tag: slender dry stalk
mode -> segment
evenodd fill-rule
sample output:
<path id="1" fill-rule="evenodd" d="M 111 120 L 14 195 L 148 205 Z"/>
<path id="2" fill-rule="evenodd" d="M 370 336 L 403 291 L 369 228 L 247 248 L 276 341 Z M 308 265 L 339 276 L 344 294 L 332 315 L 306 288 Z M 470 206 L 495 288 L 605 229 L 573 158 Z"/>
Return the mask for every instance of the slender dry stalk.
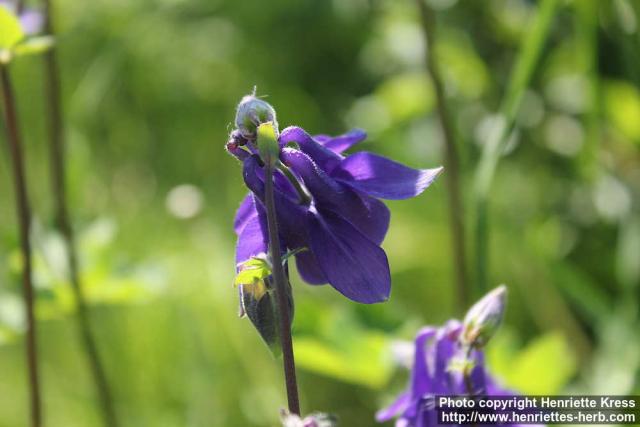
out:
<path id="1" fill-rule="evenodd" d="M 31 427 L 38 427 L 42 426 L 42 410 L 38 363 L 38 356 L 36 326 L 34 307 L 35 303 L 34 288 L 32 278 L 32 252 L 30 240 L 31 212 L 28 196 L 22 144 L 14 92 L 9 71 L 6 65 L 0 65 L 0 77 L 4 110 L 6 133 L 13 171 L 18 223 L 20 237 L 21 251 L 23 261 L 22 268 L 23 290 L 27 326 L 26 341 L 26 358 L 29 382 Z"/>
<path id="2" fill-rule="evenodd" d="M 448 190 L 449 220 L 458 308 L 463 313 L 471 300 L 468 282 L 464 222 L 463 199 L 460 187 L 460 163 L 454 123 L 449 109 L 435 49 L 435 30 L 436 24 L 434 12 L 425 4 L 424 0 L 416 0 L 420 13 L 422 29 L 425 37 L 427 52 L 427 67 L 432 79 L 436 95 L 439 120 L 444 138 L 445 176 Z"/>
<path id="3" fill-rule="evenodd" d="M 64 124 L 62 112 L 61 91 L 57 53 L 54 46 L 45 54 L 44 63 L 46 115 L 48 120 L 48 128 L 52 192 L 55 206 L 55 223 L 65 242 L 70 280 L 77 308 L 77 323 L 79 336 L 99 398 L 106 427 L 118 427 L 118 422 L 109 385 L 92 328 L 88 309 L 79 272 L 77 250 L 68 208 L 65 180 L 66 171 L 65 164 Z M 55 34 L 52 19 L 51 0 L 44 0 L 45 12 L 45 33 L 51 35 Z"/>

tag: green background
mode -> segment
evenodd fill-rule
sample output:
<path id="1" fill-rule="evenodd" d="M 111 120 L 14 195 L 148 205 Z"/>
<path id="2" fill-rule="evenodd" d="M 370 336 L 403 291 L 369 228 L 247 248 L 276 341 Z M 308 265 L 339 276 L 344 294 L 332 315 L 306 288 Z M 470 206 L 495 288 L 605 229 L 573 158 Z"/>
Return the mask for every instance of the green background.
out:
<path id="1" fill-rule="evenodd" d="M 443 165 L 443 145 L 416 4 L 408 0 L 261 1 L 189 0 L 60 0 L 55 2 L 67 134 L 71 209 L 79 239 L 83 279 L 91 304 L 91 314 L 123 426 L 275 426 L 285 399 L 280 361 L 274 360 L 247 319 L 238 319 L 237 296 L 233 286 L 235 237 L 232 228 L 234 213 L 244 194 L 240 164 L 223 150 L 239 100 L 255 86 L 277 110 L 280 126 L 300 125 L 312 133 L 342 133 L 355 126 L 368 130 L 370 138 L 358 149 L 374 151 L 417 168 Z M 561 1 L 490 192 L 490 284 L 507 283 L 510 292 L 506 323 L 488 348 L 490 367 L 505 385 L 526 393 L 639 394 L 640 354 L 639 309 L 640 245 L 640 8 L 637 1 Z M 303 410 L 338 413 L 343 426 L 374 426 L 373 413 L 405 387 L 406 372 L 395 365 L 390 345 L 399 340 L 410 340 L 422 324 L 439 324 L 466 311 L 455 304 L 445 182 L 442 178 L 417 199 L 388 203 L 393 215 L 385 247 L 390 260 L 393 284 L 390 302 L 367 307 L 348 301 L 329 287 L 308 287 L 292 273 L 296 307 L 294 335 Z M 12 64 L 26 149 L 30 196 L 35 213 L 33 237 L 36 253 L 37 317 L 47 426 L 99 426 L 101 421 L 95 394 L 76 335 L 73 298 L 66 278 L 63 245 L 54 231 L 45 128 L 41 57 L 24 57 Z M 460 141 L 469 259 L 473 261 L 474 171 L 506 89 L 521 43 L 539 6 L 526 0 L 432 1 L 438 20 L 437 54 Z M 27 411 L 18 239 L 9 162 L 3 133 L 0 155 L 0 427 L 25 426 Z"/>

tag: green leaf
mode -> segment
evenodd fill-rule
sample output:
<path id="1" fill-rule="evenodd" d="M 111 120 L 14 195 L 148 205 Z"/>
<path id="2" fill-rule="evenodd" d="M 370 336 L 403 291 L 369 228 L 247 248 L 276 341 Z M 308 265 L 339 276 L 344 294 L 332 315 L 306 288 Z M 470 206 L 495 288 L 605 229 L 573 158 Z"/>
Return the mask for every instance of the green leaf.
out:
<path id="1" fill-rule="evenodd" d="M 445 32 L 441 40 L 439 37 L 436 45 L 436 53 L 439 58 L 442 65 L 442 72 L 447 83 L 447 88 L 452 87 L 455 92 L 467 98 L 476 99 L 486 92 L 489 85 L 490 77 L 489 72 L 483 60 L 475 51 L 473 45 L 467 36 L 463 33 L 452 31 Z"/>
<path id="2" fill-rule="evenodd" d="M 604 95 L 605 107 L 607 115 L 612 124 L 625 136 L 636 143 L 640 142 L 640 123 L 637 118 L 640 117 L 640 92 L 637 87 L 626 81 L 610 81 L 605 84 L 604 91 Z"/>
<path id="3" fill-rule="evenodd" d="M 616 274 L 621 284 L 630 290 L 637 288 L 640 281 L 640 264 L 637 260 L 637 256 L 640 251 L 640 217 L 637 216 L 624 220 L 620 227 L 618 242 L 618 246 L 616 252 Z"/>
<path id="4" fill-rule="evenodd" d="M 309 312 L 307 306 L 300 310 L 301 314 L 298 325 L 302 324 L 302 328 L 298 327 L 295 339 L 295 349 L 296 363 L 300 368 L 353 384 L 361 385 L 375 389 L 381 389 L 388 381 L 392 372 L 392 366 L 389 355 L 389 339 L 386 335 L 367 329 L 351 313 L 331 308 L 327 306 L 312 315 L 319 318 L 309 323 Z"/>
<path id="5" fill-rule="evenodd" d="M 0 4 L 0 49 L 10 49 L 17 45 L 24 37 L 24 34 L 20 23 L 17 17 L 4 6 Z"/>
<path id="6" fill-rule="evenodd" d="M 339 346 L 334 343 L 327 343 L 311 337 L 297 337 L 295 344 L 296 359 L 298 366 L 304 369 L 354 384 L 363 385 L 375 389 L 380 389 L 386 384 L 391 373 L 390 365 L 386 359 L 389 341 L 383 335 L 372 332 L 364 332 L 354 336 L 351 345 Z"/>
<path id="7" fill-rule="evenodd" d="M 53 46 L 54 42 L 54 38 L 51 36 L 40 36 L 27 39 L 27 40 L 22 43 L 18 44 L 13 50 L 14 54 L 17 56 L 34 55 L 46 52 L 48 50 Z"/>
<path id="8" fill-rule="evenodd" d="M 558 287 L 572 304 L 585 316 L 595 323 L 609 316 L 613 305 L 607 293 L 598 284 L 594 279 L 580 269 L 566 262 L 552 262 L 551 267 L 554 280 Z"/>
<path id="9" fill-rule="evenodd" d="M 434 96 L 434 90 L 430 80 L 421 72 L 415 72 L 395 76 L 384 81 L 376 90 L 376 98 L 382 102 L 386 108 L 394 122 L 401 122 L 423 116 L 433 109 L 435 97 Z"/>
<path id="10" fill-rule="evenodd" d="M 509 334 L 500 334 L 487 351 L 487 357 L 491 372 L 499 377 L 509 387 L 526 394 L 556 394 L 562 391 L 577 369 L 577 364 L 575 356 L 564 335 L 558 332 L 551 332 L 533 340 L 521 351 L 514 350 L 515 344 Z"/>

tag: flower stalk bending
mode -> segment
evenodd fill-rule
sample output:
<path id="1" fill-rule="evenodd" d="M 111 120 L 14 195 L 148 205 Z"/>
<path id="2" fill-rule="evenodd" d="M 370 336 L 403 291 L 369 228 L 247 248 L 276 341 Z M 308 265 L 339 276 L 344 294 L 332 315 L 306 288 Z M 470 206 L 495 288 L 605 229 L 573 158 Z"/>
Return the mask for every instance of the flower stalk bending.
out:
<path id="1" fill-rule="evenodd" d="M 287 293 L 286 277 L 282 263 L 277 261 L 281 259 L 281 252 L 275 204 L 273 180 L 274 168 L 278 160 L 278 144 L 273 131 L 273 124 L 269 122 L 261 125 L 258 130 L 258 143 L 265 165 L 265 204 L 267 219 L 269 248 L 271 259 L 273 263 L 273 277 L 276 299 L 276 307 L 279 324 L 280 341 L 282 350 L 283 362 L 289 411 L 294 414 L 300 415 L 300 410 L 291 332 L 291 323 Z"/>

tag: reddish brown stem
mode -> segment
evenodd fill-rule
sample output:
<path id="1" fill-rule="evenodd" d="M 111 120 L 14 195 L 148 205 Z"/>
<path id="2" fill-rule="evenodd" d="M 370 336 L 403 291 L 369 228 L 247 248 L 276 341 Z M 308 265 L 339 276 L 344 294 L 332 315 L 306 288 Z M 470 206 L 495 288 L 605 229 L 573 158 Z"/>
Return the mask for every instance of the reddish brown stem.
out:
<path id="1" fill-rule="evenodd" d="M 26 337 L 26 359 L 29 382 L 31 426 L 38 427 L 42 425 L 41 397 L 38 364 L 38 356 L 34 307 L 34 289 L 32 279 L 32 253 L 30 241 L 31 212 L 29 203 L 24 164 L 22 145 L 14 93 L 9 72 L 6 65 L 0 65 L 0 77 L 7 139 L 13 171 L 17 213 L 22 257 L 23 261 L 22 268 L 23 290 L 27 326 Z"/>
<path id="2" fill-rule="evenodd" d="M 47 110 L 50 157 L 51 183 L 55 206 L 56 225 L 65 242 L 68 261 L 70 280 L 77 307 L 77 322 L 80 341 L 84 349 L 91 374 L 93 378 L 101 406 L 106 427 L 118 427 L 118 422 L 108 381 L 93 332 L 88 309 L 79 272 L 77 252 L 73 230 L 68 209 L 65 180 L 65 151 L 60 82 L 55 46 L 45 54 L 44 70 L 45 86 L 45 98 Z M 44 0 L 45 14 L 45 34 L 54 35 L 50 0 Z"/>

